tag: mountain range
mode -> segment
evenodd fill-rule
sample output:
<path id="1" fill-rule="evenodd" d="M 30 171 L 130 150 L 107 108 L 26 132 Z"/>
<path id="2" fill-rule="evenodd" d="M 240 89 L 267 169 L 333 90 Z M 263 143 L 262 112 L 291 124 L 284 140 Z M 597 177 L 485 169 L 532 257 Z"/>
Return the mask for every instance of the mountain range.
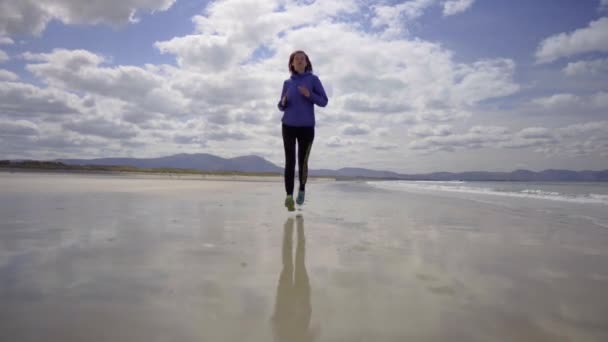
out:
<path id="1" fill-rule="evenodd" d="M 401 180 L 464 181 L 608 181 L 608 170 L 594 171 L 547 170 L 539 172 L 524 170 L 517 170 L 510 172 L 493 172 L 477 171 L 456 173 L 440 172 L 421 174 L 402 174 L 394 172 L 361 168 L 343 168 L 336 170 L 324 169 L 310 170 L 308 175 L 341 178 L 368 178 Z M 202 171 L 230 171 L 252 173 L 271 173 L 282 174 L 283 168 L 278 166 L 263 158 L 255 155 L 249 155 L 232 158 L 223 158 L 211 154 L 202 153 L 198 154 L 179 154 L 156 158 L 112 158 L 90 159 L 59 159 L 55 161 L 70 165 L 110 165 L 131 166 L 141 168 L 171 168 L 190 169 Z"/>

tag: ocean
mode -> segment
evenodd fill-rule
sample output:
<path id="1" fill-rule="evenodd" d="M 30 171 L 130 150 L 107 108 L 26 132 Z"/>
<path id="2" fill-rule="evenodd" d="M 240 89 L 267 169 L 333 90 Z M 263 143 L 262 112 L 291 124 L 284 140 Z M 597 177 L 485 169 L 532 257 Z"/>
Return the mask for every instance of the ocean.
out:
<path id="1" fill-rule="evenodd" d="M 391 189 L 397 189 L 407 191 L 432 191 L 497 196 L 517 198 L 529 198 L 562 202 L 594 204 L 608 205 L 608 183 L 594 182 L 478 182 L 453 181 L 370 181 L 368 184 L 379 187 Z"/>
<path id="2" fill-rule="evenodd" d="M 608 183 L 598 182 L 478 182 L 456 181 L 368 181 L 367 184 L 376 188 L 414 193 L 421 193 L 452 197 L 511 207 L 524 207 L 547 211 L 547 213 L 560 212 L 572 218 L 578 218 L 590 221 L 594 225 L 608 229 Z"/>

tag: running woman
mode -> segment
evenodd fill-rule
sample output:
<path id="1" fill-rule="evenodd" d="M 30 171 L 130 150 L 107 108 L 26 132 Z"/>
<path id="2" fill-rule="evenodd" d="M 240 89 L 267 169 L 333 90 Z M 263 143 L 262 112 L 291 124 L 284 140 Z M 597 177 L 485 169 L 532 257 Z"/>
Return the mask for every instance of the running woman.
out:
<path id="1" fill-rule="evenodd" d="M 294 189 L 296 150 L 296 141 L 298 147 L 297 151 L 299 178 L 299 189 L 296 201 L 297 205 L 303 205 L 305 197 L 305 187 L 308 170 L 308 161 L 314 137 L 315 120 L 314 105 L 325 107 L 328 102 L 328 98 L 318 77 L 312 73 L 313 68 L 309 58 L 304 51 L 298 50 L 290 55 L 288 65 L 291 77 L 284 81 L 278 108 L 284 112 L 282 119 L 282 133 L 285 155 L 284 179 L 287 196 L 285 200 L 285 205 L 290 212 L 295 210 L 293 195 Z"/>

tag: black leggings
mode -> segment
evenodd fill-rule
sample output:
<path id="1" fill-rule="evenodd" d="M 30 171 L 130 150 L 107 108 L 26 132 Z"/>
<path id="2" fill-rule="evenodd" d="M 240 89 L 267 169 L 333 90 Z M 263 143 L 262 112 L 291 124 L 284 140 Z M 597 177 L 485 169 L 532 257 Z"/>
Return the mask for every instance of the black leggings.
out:
<path id="1" fill-rule="evenodd" d="M 297 127 L 289 126 L 282 124 L 282 132 L 285 154 L 285 168 L 284 172 L 285 190 L 288 195 L 293 195 L 294 189 L 295 165 L 295 161 L 296 139 L 298 146 L 298 157 L 299 183 L 299 190 L 304 192 L 308 171 L 308 160 L 314 137 L 314 127 Z"/>

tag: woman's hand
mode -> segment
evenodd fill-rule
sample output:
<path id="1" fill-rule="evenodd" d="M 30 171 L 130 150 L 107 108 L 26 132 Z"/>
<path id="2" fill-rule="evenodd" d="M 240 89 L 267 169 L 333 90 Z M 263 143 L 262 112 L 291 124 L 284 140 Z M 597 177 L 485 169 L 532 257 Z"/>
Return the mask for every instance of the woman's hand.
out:
<path id="1" fill-rule="evenodd" d="M 310 92 L 305 86 L 301 85 L 298 87 L 299 92 L 304 96 L 308 98 L 310 97 Z"/>
<path id="2" fill-rule="evenodd" d="M 287 98 L 287 97 L 288 96 L 284 95 L 281 100 L 281 106 L 285 107 L 286 102 Z"/>

